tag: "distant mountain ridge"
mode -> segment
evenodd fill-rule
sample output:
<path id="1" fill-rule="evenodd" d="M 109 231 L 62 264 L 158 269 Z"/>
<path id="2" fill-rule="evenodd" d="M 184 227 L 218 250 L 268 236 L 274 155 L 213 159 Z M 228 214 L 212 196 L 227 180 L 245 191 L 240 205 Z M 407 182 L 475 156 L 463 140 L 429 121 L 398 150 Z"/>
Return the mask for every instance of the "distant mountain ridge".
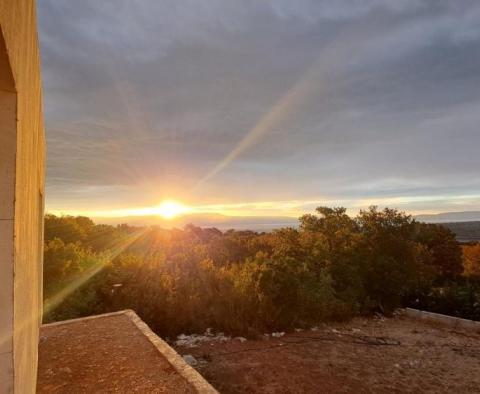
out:
<path id="1" fill-rule="evenodd" d="M 465 242 L 480 241 L 480 211 L 465 211 L 461 212 L 448 212 L 436 214 L 426 214 L 413 216 L 416 220 L 428 223 L 440 224 L 449 229 L 455 234 L 458 241 Z"/>
<path id="2" fill-rule="evenodd" d="M 438 223 L 461 222 L 480 221 L 480 211 L 465 211 L 461 212 L 449 212 L 434 214 L 427 214 L 415 215 L 414 218 L 419 221 L 430 223 Z"/>
<path id="3" fill-rule="evenodd" d="M 455 234 L 458 241 L 467 242 L 476 241 L 476 242 L 480 241 L 480 221 L 466 221 L 462 222 L 453 222 L 439 223 L 443 226 L 451 230 Z"/>

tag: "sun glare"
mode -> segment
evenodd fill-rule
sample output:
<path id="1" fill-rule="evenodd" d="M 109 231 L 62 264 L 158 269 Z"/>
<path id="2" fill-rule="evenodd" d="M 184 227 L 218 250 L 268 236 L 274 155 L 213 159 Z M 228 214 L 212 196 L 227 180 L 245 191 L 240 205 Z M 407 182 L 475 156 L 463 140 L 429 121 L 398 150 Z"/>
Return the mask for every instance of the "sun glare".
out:
<path id="1" fill-rule="evenodd" d="M 175 201 L 165 201 L 160 204 L 156 209 L 156 213 L 166 219 L 171 219 L 183 214 L 189 211 L 189 209 L 183 205 Z"/>

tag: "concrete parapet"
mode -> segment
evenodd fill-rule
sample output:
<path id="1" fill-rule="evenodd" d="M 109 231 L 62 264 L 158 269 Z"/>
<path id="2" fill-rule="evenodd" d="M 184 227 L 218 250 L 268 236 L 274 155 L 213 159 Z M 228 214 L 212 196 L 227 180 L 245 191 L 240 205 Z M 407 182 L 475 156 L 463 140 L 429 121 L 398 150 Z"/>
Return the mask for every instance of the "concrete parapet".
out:
<path id="1" fill-rule="evenodd" d="M 405 315 L 410 318 L 422 320 L 422 321 L 431 323 L 440 324 L 452 328 L 457 328 L 471 330 L 480 333 L 480 322 L 441 314 L 431 312 L 423 311 L 411 308 L 405 308 Z"/>

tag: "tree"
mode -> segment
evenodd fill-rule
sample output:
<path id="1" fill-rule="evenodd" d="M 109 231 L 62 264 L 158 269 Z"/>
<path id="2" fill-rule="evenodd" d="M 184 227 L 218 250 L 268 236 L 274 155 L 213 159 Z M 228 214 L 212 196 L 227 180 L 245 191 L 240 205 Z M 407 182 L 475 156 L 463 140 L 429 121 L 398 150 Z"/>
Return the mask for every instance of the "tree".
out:
<path id="1" fill-rule="evenodd" d="M 54 238 L 54 239 L 46 242 L 44 249 L 44 264 L 43 268 L 44 282 L 44 299 L 49 298 L 53 293 L 67 281 L 81 271 L 82 250 L 76 244 L 65 244 L 60 238 Z"/>
<path id="2" fill-rule="evenodd" d="M 358 231 L 358 227 L 355 221 L 346 214 L 346 209 L 341 207 L 332 208 L 324 207 L 318 207 L 316 211 L 318 215 L 310 215 L 312 214 L 303 215 L 300 219 L 300 229 L 303 231 L 320 233 L 324 235 L 331 251 L 338 249 L 345 246 L 354 241 L 355 235 Z"/>
<path id="3" fill-rule="evenodd" d="M 431 255 L 430 263 L 440 281 L 449 280 L 459 276 L 463 272 L 462 255 L 462 251 L 458 243 L 455 238 L 455 234 L 444 226 L 436 224 L 419 223 L 415 221 L 414 226 L 414 234 L 413 239 L 418 242 L 426 246 Z"/>
<path id="4" fill-rule="evenodd" d="M 59 238 L 66 243 L 83 242 L 86 236 L 85 230 L 78 224 L 74 217 L 68 216 L 58 217 L 54 215 L 49 214 L 45 216 L 44 237 L 47 242 L 55 238 Z"/>
<path id="5" fill-rule="evenodd" d="M 464 245 L 462 248 L 463 255 L 463 259 L 464 275 L 468 277 L 474 277 L 480 279 L 480 243 L 472 245 Z"/>
<path id="6" fill-rule="evenodd" d="M 416 272 L 420 271 L 418 266 L 419 262 L 416 257 L 416 243 L 410 239 L 413 229 L 411 217 L 395 210 L 386 208 L 382 211 L 373 206 L 366 210 L 361 210 L 356 220 L 363 236 L 360 242 L 358 252 L 362 259 L 360 274 L 363 278 L 366 294 L 375 307 L 386 313 L 390 313 L 401 304 L 401 300 L 411 289 L 416 277 Z"/>

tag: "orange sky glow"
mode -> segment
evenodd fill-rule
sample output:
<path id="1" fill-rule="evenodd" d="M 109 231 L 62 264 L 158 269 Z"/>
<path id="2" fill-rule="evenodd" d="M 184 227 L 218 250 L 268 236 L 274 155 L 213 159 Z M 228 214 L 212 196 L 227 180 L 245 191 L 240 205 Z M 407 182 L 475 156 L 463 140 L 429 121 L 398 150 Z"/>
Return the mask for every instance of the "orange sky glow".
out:
<path id="1" fill-rule="evenodd" d="M 313 213 L 316 206 L 345 206 L 350 214 L 355 214 L 360 210 L 372 205 L 396 207 L 410 214 L 425 213 L 438 213 L 434 211 L 413 211 L 408 209 L 408 205 L 414 202 L 429 202 L 439 200 L 445 197 L 441 196 L 418 197 L 413 196 L 409 197 L 380 198 L 370 199 L 334 200 L 324 199 L 271 201 L 243 202 L 219 204 L 190 204 L 174 199 L 165 199 L 156 205 L 141 207 L 128 207 L 116 209 L 78 210 L 46 209 L 49 213 L 60 215 L 79 215 L 97 218 L 109 218 L 139 216 L 159 216 L 166 220 L 188 215 L 215 214 L 219 215 L 245 217 L 250 216 L 273 216 L 298 217 L 306 213 Z M 474 197 L 470 196 L 459 196 L 458 201 L 460 203 Z"/>

